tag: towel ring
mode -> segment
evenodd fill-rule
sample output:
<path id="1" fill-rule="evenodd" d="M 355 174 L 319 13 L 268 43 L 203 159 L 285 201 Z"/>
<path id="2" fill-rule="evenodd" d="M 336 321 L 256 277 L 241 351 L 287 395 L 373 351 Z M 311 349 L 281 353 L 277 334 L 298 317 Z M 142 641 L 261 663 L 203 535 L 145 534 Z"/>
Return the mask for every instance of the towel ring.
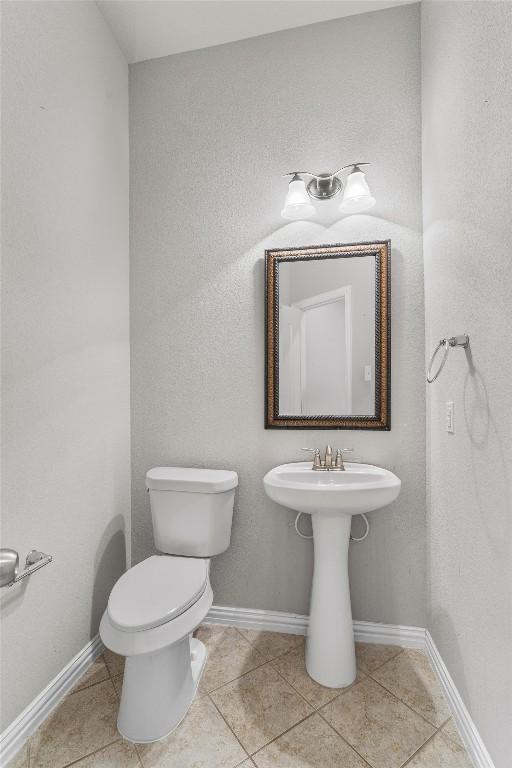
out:
<path id="1" fill-rule="evenodd" d="M 450 337 L 446 337 L 440 340 L 430 360 L 426 378 L 429 384 L 433 383 L 439 376 L 446 362 L 451 347 L 460 346 L 466 349 L 469 345 L 469 336 L 466 334 Z M 435 374 L 432 376 L 432 367 L 439 351 L 444 346 L 445 348 L 444 353 L 440 364 Z"/>

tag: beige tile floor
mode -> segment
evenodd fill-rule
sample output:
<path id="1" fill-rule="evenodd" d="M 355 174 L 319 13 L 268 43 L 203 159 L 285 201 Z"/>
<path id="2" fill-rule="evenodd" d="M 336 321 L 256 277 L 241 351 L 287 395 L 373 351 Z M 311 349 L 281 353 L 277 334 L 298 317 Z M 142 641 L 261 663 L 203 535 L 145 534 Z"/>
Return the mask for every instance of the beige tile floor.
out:
<path id="1" fill-rule="evenodd" d="M 309 678 L 304 668 L 304 641 L 302 637 L 219 626 L 204 626 L 195 633 L 208 647 L 208 661 L 196 700 L 178 730 L 162 742 L 135 746 L 122 740 L 116 730 L 117 709 L 124 661 L 107 651 L 94 664 L 8 768 L 233 768 L 407 768 L 471 768 L 471 763 L 463 747 L 438 684 L 425 656 L 419 651 L 406 650 L 395 646 L 357 644 L 358 676 L 350 689 L 326 689 Z"/>

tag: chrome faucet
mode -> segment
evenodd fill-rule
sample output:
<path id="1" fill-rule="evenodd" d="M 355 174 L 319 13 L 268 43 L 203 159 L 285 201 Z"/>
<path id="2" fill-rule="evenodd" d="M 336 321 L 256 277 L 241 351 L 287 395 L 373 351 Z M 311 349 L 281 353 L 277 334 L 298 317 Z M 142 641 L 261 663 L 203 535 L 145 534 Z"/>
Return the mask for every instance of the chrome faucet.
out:
<path id="1" fill-rule="evenodd" d="M 345 471 L 345 468 L 343 458 L 343 453 L 353 452 L 353 449 L 337 449 L 335 457 L 333 457 L 332 449 L 330 445 L 327 445 L 325 451 L 325 455 L 324 459 L 321 458 L 320 449 L 306 448 L 302 448 L 303 451 L 312 452 L 314 455 L 312 469 L 318 471 Z"/>

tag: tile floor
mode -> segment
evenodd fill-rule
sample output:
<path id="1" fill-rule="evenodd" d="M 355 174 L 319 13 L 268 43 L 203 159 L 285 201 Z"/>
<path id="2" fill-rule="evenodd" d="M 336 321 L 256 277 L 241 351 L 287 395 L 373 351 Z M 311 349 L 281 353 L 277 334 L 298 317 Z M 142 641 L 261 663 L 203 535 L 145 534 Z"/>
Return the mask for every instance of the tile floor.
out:
<path id="1" fill-rule="evenodd" d="M 298 636 L 206 625 L 195 633 L 208 646 L 208 660 L 197 697 L 182 725 L 169 738 L 153 744 L 135 746 L 121 740 L 116 729 L 117 704 L 122 678 L 123 660 L 107 651 L 98 659 L 8 768 L 159 768 L 343 768 L 472 768 L 461 742 L 436 679 L 423 653 L 393 646 L 357 644 L 358 676 L 351 688 L 338 690 L 324 688 L 308 678 L 304 665 L 304 639 Z"/>

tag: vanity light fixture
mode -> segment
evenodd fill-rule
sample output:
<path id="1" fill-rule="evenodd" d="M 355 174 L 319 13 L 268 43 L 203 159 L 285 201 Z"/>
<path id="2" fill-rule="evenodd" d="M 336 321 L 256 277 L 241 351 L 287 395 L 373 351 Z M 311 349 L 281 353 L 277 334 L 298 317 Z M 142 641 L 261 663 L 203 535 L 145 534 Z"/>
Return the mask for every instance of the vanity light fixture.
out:
<path id="1" fill-rule="evenodd" d="M 347 177 L 343 198 L 339 209 L 342 213 L 351 214 L 362 212 L 368 210 L 375 204 L 376 200 L 371 194 L 365 175 L 361 170 L 361 166 L 371 164 L 364 162 L 348 165 L 330 174 L 314 174 L 309 172 L 297 171 L 284 174 L 283 177 L 291 177 L 287 194 L 281 216 L 286 219 L 291 220 L 307 219 L 314 215 L 315 209 L 311 202 L 311 198 L 318 200 L 325 200 L 333 198 L 343 190 L 343 184 L 339 176 L 343 171 L 351 169 Z M 311 176 L 311 180 L 306 187 L 303 176 Z"/>
<path id="2" fill-rule="evenodd" d="M 304 180 L 300 178 L 298 173 L 286 174 L 292 176 L 289 186 L 283 210 L 281 212 L 282 217 L 289 220 L 297 220 L 309 218 L 315 214 L 315 209 L 311 202 Z"/>
<path id="3" fill-rule="evenodd" d="M 368 210 L 376 204 L 376 199 L 372 196 L 364 174 L 356 164 L 347 178 L 343 199 L 340 205 L 339 210 L 343 213 L 349 214 L 362 212 Z"/>

